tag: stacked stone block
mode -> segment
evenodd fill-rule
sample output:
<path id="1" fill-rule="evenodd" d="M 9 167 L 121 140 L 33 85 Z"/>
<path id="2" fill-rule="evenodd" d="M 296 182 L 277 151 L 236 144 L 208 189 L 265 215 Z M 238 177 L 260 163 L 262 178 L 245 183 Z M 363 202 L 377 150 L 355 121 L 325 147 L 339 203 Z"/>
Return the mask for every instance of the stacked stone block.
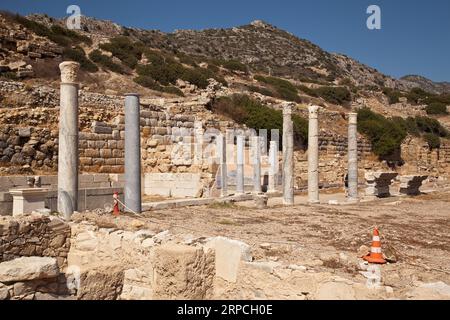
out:
<path id="1" fill-rule="evenodd" d="M 0 262 L 7 261 L 21 257 L 39 256 L 52 257 L 56 259 L 59 266 L 62 267 L 66 265 L 67 261 L 67 256 L 70 246 L 70 239 L 71 231 L 69 225 L 57 218 L 51 218 L 47 216 L 37 215 L 30 215 L 17 218 L 9 217 L 0 217 Z"/>
<path id="2" fill-rule="evenodd" d="M 382 172 L 368 172 L 365 174 L 366 186 L 366 196 L 373 197 L 384 198 L 390 196 L 390 187 L 392 180 L 397 177 L 398 173 Z"/>
<path id="3" fill-rule="evenodd" d="M 420 194 L 420 188 L 422 185 L 423 181 L 424 181 L 429 177 L 427 176 L 421 176 L 410 175 L 406 176 L 401 176 L 400 179 L 400 188 L 399 192 L 402 194 L 410 195 L 414 196 Z"/>

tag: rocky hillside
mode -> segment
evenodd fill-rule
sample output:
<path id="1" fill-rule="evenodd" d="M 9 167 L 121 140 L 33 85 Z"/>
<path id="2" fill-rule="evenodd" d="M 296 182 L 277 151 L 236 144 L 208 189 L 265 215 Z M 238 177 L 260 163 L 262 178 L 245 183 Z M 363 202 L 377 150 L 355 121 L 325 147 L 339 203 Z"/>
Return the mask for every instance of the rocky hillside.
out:
<path id="1" fill-rule="evenodd" d="M 179 51 L 195 57 L 205 57 L 209 59 L 228 60 L 236 60 L 248 66 L 250 70 L 307 82 L 337 83 L 348 78 L 355 86 L 371 86 L 397 88 L 403 88 L 402 83 L 380 73 L 376 70 L 360 63 L 355 60 L 343 55 L 329 53 L 307 40 L 301 39 L 287 32 L 260 20 L 254 21 L 250 24 L 229 29 L 210 29 L 198 31 L 190 30 L 178 30 L 173 33 L 164 33 L 157 31 L 145 30 L 122 27 L 112 22 L 83 17 L 83 29 L 87 34 L 107 36 L 125 35 L 142 42 L 151 47 L 162 48 L 173 51 Z M 61 21 L 40 15 L 34 15 L 29 18 L 50 26 L 56 23 L 62 24 Z"/>
<path id="2" fill-rule="evenodd" d="M 450 95 L 440 95 L 404 85 L 401 81 L 390 78 L 346 56 L 328 53 L 311 43 L 261 21 L 255 21 L 249 25 L 236 28 L 198 31 L 186 30 L 167 34 L 159 31 L 143 30 L 123 27 L 111 22 L 82 17 L 82 30 L 74 31 L 65 28 L 64 22 L 41 14 L 24 17 L 0 12 L 0 125 L 1 133 L 0 155 L 6 163 L 17 153 L 18 164 L 25 158 L 32 164 L 32 155 L 22 154 L 17 147 L 23 142 L 18 135 L 17 126 L 34 126 L 42 129 L 42 140 L 46 140 L 58 124 L 54 108 L 58 106 L 58 89 L 60 81 L 59 63 L 65 59 L 80 62 L 80 116 L 81 130 L 88 130 L 93 120 L 107 123 L 120 114 L 124 92 L 136 92 L 142 95 L 142 101 L 151 100 L 148 106 L 165 115 L 169 111 L 179 113 L 180 108 L 198 107 L 198 118 L 216 123 L 231 123 L 257 129 L 281 129 L 280 104 L 286 101 L 296 102 L 295 114 L 296 140 L 299 148 L 305 147 L 307 132 L 307 104 L 311 103 L 321 106 L 321 136 L 345 136 L 347 131 L 346 114 L 351 110 L 361 112 L 359 131 L 368 138 L 375 154 L 382 158 L 401 163 L 398 156 L 401 145 L 408 135 L 425 141 L 431 149 L 438 149 L 450 136 Z M 48 153 L 48 159 L 35 159 L 37 164 L 52 167 L 54 153 Z M 165 124 L 160 131 L 165 133 Z"/>
<path id="3" fill-rule="evenodd" d="M 450 82 L 434 82 L 431 80 L 421 76 L 417 75 L 408 75 L 401 78 L 400 80 L 406 87 L 411 89 L 414 88 L 420 88 L 426 91 L 436 94 L 450 94 Z"/>
<path id="4" fill-rule="evenodd" d="M 248 25 L 229 29 L 212 29 L 200 31 L 182 30 L 167 35 L 174 48 L 190 54 L 199 54 L 220 59 L 236 59 L 250 66 L 252 70 L 259 71 L 293 79 L 310 81 L 327 82 L 337 82 L 344 79 L 350 79 L 352 83 L 358 86 L 369 86 L 373 85 L 393 87 L 401 85 L 395 81 L 385 76 L 373 69 L 345 56 L 328 53 L 309 41 L 301 39 L 287 32 L 262 21 L 257 20 Z"/>

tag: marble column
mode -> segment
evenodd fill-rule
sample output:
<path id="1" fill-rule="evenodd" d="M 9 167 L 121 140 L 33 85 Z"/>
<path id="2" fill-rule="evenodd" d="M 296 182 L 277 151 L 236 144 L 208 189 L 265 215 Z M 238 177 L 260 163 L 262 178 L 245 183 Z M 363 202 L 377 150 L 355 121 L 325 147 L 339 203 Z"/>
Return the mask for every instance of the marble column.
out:
<path id="1" fill-rule="evenodd" d="M 256 195 L 262 192 L 261 183 L 261 138 L 258 136 L 253 136 L 251 141 L 252 154 L 253 176 L 253 182 L 254 186 L 253 191 Z"/>
<path id="2" fill-rule="evenodd" d="M 227 170 L 227 159 L 226 157 L 227 153 L 226 138 L 225 136 L 221 134 L 221 135 L 217 136 L 217 147 L 219 159 L 219 163 L 221 188 L 221 197 L 225 197 L 228 196 Z"/>
<path id="3" fill-rule="evenodd" d="M 203 124 L 201 120 L 196 120 L 194 123 L 194 134 L 195 138 L 194 147 L 194 164 L 200 166 L 203 164 L 203 145 L 204 139 L 203 141 L 204 133 Z"/>
<path id="4" fill-rule="evenodd" d="M 278 179 L 278 145 L 276 141 L 270 141 L 269 156 L 270 168 L 269 172 L 268 191 L 269 192 L 271 193 L 276 192 L 277 183 Z"/>
<path id="5" fill-rule="evenodd" d="M 244 159 L 245 145 L 245 136 L 237 136 L 237 157 L 236 178 L 236 194 L 244 194 L 245 192 L 244 186 L 245 180 L 244 171 L 245 157 Z"/>
<path id="6" fill-rule="evenodd" d="M 57 203 L 58 211 L 63 214 L 65 219 L 69 221 L 73 212 L 78 210 L 78 166 L 79 162 L 78 145 L 79 120 L 78 103 L 78 91 L 79 87 L 76 81 L 78 71 L 80 66 L 78 62 L 66 61 L 59 65 L 61 73 L 60 98 L 59 140 L 58 153 L 58 198 Z"/>
<path id="7" fill-rule="evenodd" d="M 358 201 L 358 160 L 357 137 L 357 113 L 349 113 L 348 134 L 348 201 Z"/>
<path id="8" fill-rule="evenodd" d="M 286 205 L 294 205 L 294 170 L 293 149 L 294 145 L 293 132 L 293 122 L 291 118 L 292 112 L 292 104 L 285 104 L 283 107 L 283 134 L 282 138 L 283 152 L 283 203 Z"/>
<path id="9" fill-rule="evenodd" d="M 125 179 L 124 198 L 125 208 L 126 211 L 133 211 L 140 214 L 142 210 L 141 191 L 141 149 L 140 126 L 140 100 L 138 94 L 131 93 L 125 95 Z"/>
<path id="10" fill-rule="evenodd" d="M 318 128 L 318 106 L 309 106 L 309 120 L 308 143 L 308 202 L 312 204 L 319 203 L 319 163 Z"/>

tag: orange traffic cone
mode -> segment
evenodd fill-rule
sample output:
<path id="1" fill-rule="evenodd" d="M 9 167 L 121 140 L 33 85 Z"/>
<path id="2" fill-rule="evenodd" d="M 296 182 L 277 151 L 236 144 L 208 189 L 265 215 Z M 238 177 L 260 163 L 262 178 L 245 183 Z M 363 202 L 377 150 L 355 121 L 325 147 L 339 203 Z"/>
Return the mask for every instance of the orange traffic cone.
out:
<path id="1" fill-rule="evenodd" d="M 114 201 L 113 214 L 115 216 L 119 216 L 120 212 L 118 198 L 118 192 L 114 192 L 113 199 L 114 197 Z"/>
<path id="2" fill-rule="evenodd" d="M 369 263 L 384 264 L 386 263 L 386 261 L 383 257 L 381 249 L 381 240 L 380 240 L 378 228 L 376 227 L 374 230 L 373 235 L 373 239 L 370 254 L 369 254 L 363 258 L 365 260 L 369 262 Z"/>

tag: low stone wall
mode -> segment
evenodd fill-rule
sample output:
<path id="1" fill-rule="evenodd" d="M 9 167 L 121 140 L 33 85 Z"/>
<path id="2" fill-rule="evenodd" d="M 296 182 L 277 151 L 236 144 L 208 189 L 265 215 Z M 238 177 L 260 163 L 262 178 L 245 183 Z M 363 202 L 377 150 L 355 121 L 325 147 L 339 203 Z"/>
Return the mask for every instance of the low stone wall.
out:
<path id="1" fill-rule="evenodd" d="M 67 257 L 70 247 L 70 241 L 71 231 L 69 225 L 58 218 L 40 215 L 30 215 L 17 218 L 9 217 L 0 217 L 0 262 L 7 261 L 24 256 L 28 257 L 35 256 L 53 257 L 57 260 L 58 266 L 63 267 L 67 264 Z"/>
<path id="2" fill-rule="evenodd" d="M 66 296 L 70 295 L 70 289 L 66 278 L 64 274 L 60 273 L 60 269 L 55 258 L 43 257 L 23 257 L 10 261 L 0 263 L 0 300 L 39 300 L 58 299 L 62 296 Z"/>
<path id="3" fill-rule="evenodd" d="M 68 286 L 69 282 L 62 271 L 67 267 L 67 259 L 71 243 L 71 228 L 67 223 L 56 217 L 33 214 L 19 217 L 0 217 L 0 300 L 10 299 L 15 300 L 52 299 L 62 296 L 71 295 Z"/>

